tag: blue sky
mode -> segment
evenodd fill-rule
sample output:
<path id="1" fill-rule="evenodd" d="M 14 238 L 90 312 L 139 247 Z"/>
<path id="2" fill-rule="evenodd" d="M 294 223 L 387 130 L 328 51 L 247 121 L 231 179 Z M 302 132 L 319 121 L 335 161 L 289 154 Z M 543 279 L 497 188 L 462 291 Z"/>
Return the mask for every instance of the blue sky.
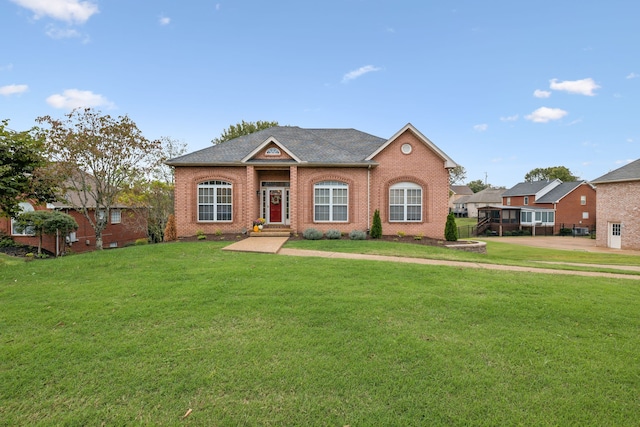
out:
<path id="1" fill-rule="evenodd" d="M 583 179 L 591 180 L 640 157 L 640 26 L 640 3 L 632 1 L 467 1 L 337 0 L 320 1 L 198 0 L 0 0 L 0 39 L 4 40 L 0 63 L 0 119 L 9 119 L 12 130 L 25 130 L 35 125 L 37 116 L 61 117 L 75 107 L 90 106 L 113 116 L 128 115 L 149 139 L 167 137 L 187 143 L 189 152 L 206 147 L 229 126 L 241 122 L 262 120 L 309 128 L 354 128 L 386 139 L 410 122 L 467 170 L 467 181 L 480 179 L 496 186 L 513 187 L 533 168 L 563 165 Z"/>

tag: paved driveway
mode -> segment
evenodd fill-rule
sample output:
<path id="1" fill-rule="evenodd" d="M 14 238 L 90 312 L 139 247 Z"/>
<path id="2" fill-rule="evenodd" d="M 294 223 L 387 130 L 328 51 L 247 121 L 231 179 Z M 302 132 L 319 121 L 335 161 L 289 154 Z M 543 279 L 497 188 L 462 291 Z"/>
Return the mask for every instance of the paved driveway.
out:
<path id="1" fill-rule="evenodd" d="M 640 251 L 613 249 L 605 247 L 600 247 L 596 246 L 596 240 L 586 237 L 558 236 L 519 236 L 517 237 L 512 236 L 508 237 L 494 237 L 478 239 L 486 242 L 497 241 L 506 243 L 517 244 L 528 246 L 554 249 L 573 250 L 592 252 L 610 253 L 634 255 L 640 255 Z"/>

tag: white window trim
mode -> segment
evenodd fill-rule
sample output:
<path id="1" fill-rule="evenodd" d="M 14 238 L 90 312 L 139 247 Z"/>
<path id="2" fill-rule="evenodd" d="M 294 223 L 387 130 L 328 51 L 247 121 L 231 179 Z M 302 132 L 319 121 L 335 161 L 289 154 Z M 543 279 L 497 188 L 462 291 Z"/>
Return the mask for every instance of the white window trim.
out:
<path id="1" fill-rule="evenodd" d="M 32 227 L 27 227 L 20 233 L 16 232 L 15 227 L 14 218 L 11 218 L 11 235 L 16 236 L 34 236 L 35 233 Z M 27 202 L 19 202 L 20 209 L 20 213 L 27 212 L 31 212 L 35 210 L 34 206 Z"/>
<path id="2" fill-rule="evenodd" d="M 406 222 L 417 223 L 422 222 L 423 212 L 423 190 L 421 186 L 412 182 L 402 182 L 392 185 L 389 189 L 389 222 L 399 223 Z M 407 194 L 408 190 L 419 190 L 420 202 L 419 204 L 409 204 L 407 201 Z M 413 219 L 411 220 L 407 219 L 407 213 L 408 207 L 415 207 L 419 205 L 419 219 Z M 393 191 L 402 191 L 402 196 L 403 200 L 402 204 L 391 204 Z M 393 217 L 391 211 L 393 206 L 397 207 L 402 206 L 403 210 L 402 219 L 392 219 Z"/>
<path id="3" fill-rule="evenodd" d="M 211 180 L 198 183 L 197 188 L 196 200 L 197 214 L 197 221 L 211 223 L 222 222 L 229 223 L 233 221 L 233 187 L 230 182 L 219 180 Z M 212 206 L 213 210 L 212 215 L 214 219 L 203 219 L 201 215 L 201 206 Z M 223 206 L 228 206 L 230 209 L 228 219 L 218 219 L 219 215 L 224 215 L 225 213 L 218 210 Z M 219 197 L 225 197 L 228 195 L 219 193 L 220 190 L 229 190 L 228 198 L 231 200 L 227 203 L 222 203 L 218 201 Z M 201 196 L 209 197 L 213 197 L 214 199 L 213 203 L 206 203 L 201 201 Z M 213 194 L 202 195 L 200 191 L 204 189 L 212 190 Z"/>
<path id="4" fill-rule="evenodd" d="M 349 220 L 349 185 L 343 182 L 333 180 L 335 181 L 324 181 L 314 184 L 313 191 L 314 202 L 313 203 L 313 216 L 314 222 L 321 223 L 327 223 L 331 222 L 342 223 L 347 223 Z M 328 205 L 324 203 L 320 204 L 317 201 L 316 191 L 321 189 L 329 191 L 329 203 Z M 329 220 L 323 220 L 317 219 L 318 212 L 317 211 L 317 206 L 328 206 L 329 216 Z M 346 209 L 346 219 L 334 220 L 334 207 L 338 207 L 343 205 Z M 336 203 L 336 194 L 337 190 L 346 190 L 346 203 Z"/>
<path id="5" fill-rule="evenodd" d="M 122 221 L 122 213 L 120 209 L 111 209 L 110 212 L 110 217 L 111 224 L 120 224 Z"/>

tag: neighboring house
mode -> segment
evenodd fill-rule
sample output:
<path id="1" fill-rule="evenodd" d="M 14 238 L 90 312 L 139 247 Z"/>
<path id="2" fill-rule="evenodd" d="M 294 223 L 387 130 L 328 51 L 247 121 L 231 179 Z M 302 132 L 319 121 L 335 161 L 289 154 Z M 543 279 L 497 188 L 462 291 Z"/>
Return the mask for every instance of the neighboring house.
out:
<path id="1" fill-rule="evenodd" d="M 488 220 L 492 223 L 491 228 L 494 232 L 498 232 L 528 229 L 534 234 L 557 234 L 562 229 L 571 229 L 573 234 L 584 235 L 588 234 L 595 229 L 596 207 L 596 192 L 594 186 L 585 181 L 564 182 L 558 179 L 551 181 L 522 182 L 502 193 L 502 205 L 483 209 L 479 217 L 479 221 Z"/>
<path id="2" fill-rule="evenodd" d="M 314 228 L 323 232 L 333 229 L 346 233 L 356 230 L 369 231 L 375 210 L 380 210 L 383 234 L 392 235 L 399 232 L 442 239 L 448 212 L 449 169 L 458 165 L 412 125 L 407 124 L 388 140 L 353 129 L 308 129 L 286 126 L 273 127 L 169 160 L 167 164 L 175 167 L 175 212 L 178 237 L 194 236 L 199 230 L 207 234 L 248 232 L 257 218 L 265 218 L 267 228 L 279 228 L 295 233 L 303 233 L 306 229 Z"/>
<path id="3" fill-rule="evenodd" d="M 56 210 L 67 214 L 73 217 L 79 226 L 78 230 L 58 239 L 53 236 L 43 236 L 43 249 L 55 254 L 59 254 L 71 251 L 77 253 L 91 251 L 96 249 L 96 237 L 93 229 L 89 222 L 82 213 L 73 207 L 80 204 L 79 195 L 73 192 L 69 192 L 64 196 L 64 201 L 37 205 L 29 202 L 20 203 L 23 212 L 38 210 Z M 129 208 L 123 205 L 115 205 L 109 210 L 106 227 L 102 234 L 104 248 L 112 248 L 121 247 L 147 237 L 147 221 L 146 212 Z M 34 246 L 38 246 L 38 238 L 30 234 L 28 229 L 18 232 L 12 219 L 1 217 L 0 222 L 0 231 L 12 237 L 15 242 Z M 88 199 L 86 205 L 92 217 L 96 208 L 95 200 Z"/>
<path id="4" fill-rule="evenodd" d="M 597 202 L 597 220 L 596 245 L 618 249 L 640 250 L 640 158 L 622 167 L 612 171 L 592 181 L 597 188 L 598 197 Z"/>
<path id="5" fill-rule="evenodd" d="M 450 185 L 449 209 L 450 213 L 452 213 L 457 217 L 468 217 L 468 212 L 466 204 L 467 197 L 474 194 L 470 187 L 466 185 Z"/>
<path id="6" fill-rule="evenodd" d="M 498 188 L 488 187 L 467 197 L 464 201 L 468 212 L 468 217 L 473 218 L 478 218 L 478 209 L 482 207 L 493 206 L 498 206 L 502 204 L 502 193 L 506 190 L 503 188 Z"/>

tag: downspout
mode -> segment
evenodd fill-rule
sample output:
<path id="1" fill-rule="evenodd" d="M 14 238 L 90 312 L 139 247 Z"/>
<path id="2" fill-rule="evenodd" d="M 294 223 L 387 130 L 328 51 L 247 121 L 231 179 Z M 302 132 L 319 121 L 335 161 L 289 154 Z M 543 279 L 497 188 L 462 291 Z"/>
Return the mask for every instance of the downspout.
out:
<path id="1" fill-rule="evenodd" d="M 368 230 L 366 231 L 369 231 L 371 227 L 370 221 L 371 217 L 370 209 L 371 207 L 370 202 L 371 198 L 370 193 L 370 175 L 371 165 L 369 165 L 367 171 L 367 218 Z"/>

